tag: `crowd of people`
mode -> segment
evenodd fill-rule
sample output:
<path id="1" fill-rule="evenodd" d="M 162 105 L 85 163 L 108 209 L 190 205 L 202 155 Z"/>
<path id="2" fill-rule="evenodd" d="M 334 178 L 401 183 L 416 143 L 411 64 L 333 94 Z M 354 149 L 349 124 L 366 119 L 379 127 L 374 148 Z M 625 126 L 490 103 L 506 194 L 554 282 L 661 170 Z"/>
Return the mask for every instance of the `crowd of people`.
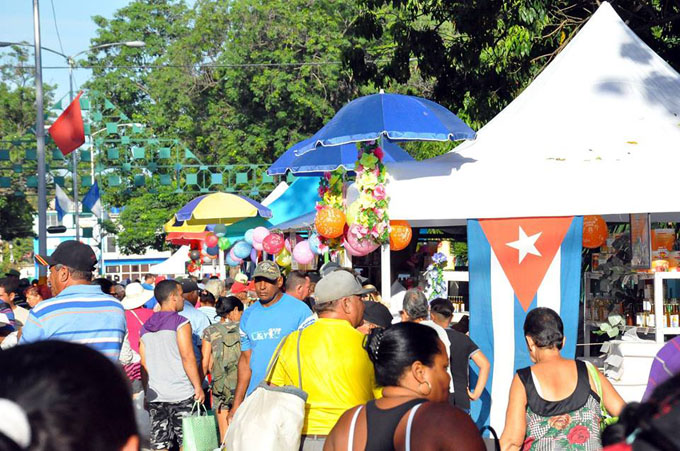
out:
<path id="1" fill-rule="evenodd" d="M 203 403 L 214 411 L 221 440 L 239 424 L 239 412 L 259 387 L 297 387 L 305 392 L 304 417 L 299 439 L 299 450 L 386 450 L 431 449 L 486 450 L 482 434 L 469 415 L 471 403 L 483 394 L 491 368 L 490 361 L 465 332 L 452 327 L 454 307 L 447 299 L 428 300 L 418 288 L 405 291 L 400 315 L 394 315 L 381 301 L 379 292 L 351 270 L 332 263 L 323 266 L 317 274 L 294 271 L 284 275 L 274 261 L 258 262 L 250 278 L 241 272 L 232 279 L 165 278 L 148 275 L 123 287 L 105 279 L 91 279 L 97 260 L 90 246 L 68 240 L 43 259 L 49 268 L 48 285 L 19 286 L 18 276 L 9 274 L 0 281 L 0 450 L 134 450 L 145 440 L 154 451 L 182 447 L 182 419 L 190 414 L 195 403 Z M 547 308 L 537 308 L 528 313 L 523 330 L 533 366 L 518 370 L 511 385 L 506 422 L 497 444 L 502 450 L 597 450 L 610 443 L 612 449 L 680 449 L 677 433 L 680 380 L 678 376 L 658 377 L 645 403 L 626 405 L 607 379 L 593 365 L 561 357 L 565 339 L 560 315 Z M 619 423 L 601 432 L 606 415 L 620 416 Z M 257 424 L 263 434 L 275 424 Z M 477 370 L 472 382 L 469 376 L 471 362 Z"/>

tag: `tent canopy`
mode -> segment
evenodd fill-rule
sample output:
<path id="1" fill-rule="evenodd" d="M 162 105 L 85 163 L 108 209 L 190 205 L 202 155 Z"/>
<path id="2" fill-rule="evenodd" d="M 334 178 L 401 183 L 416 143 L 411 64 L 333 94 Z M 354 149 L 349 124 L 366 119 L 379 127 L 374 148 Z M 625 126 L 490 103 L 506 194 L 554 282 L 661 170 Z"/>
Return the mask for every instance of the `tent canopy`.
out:
<path id="1" fill-rule="evenodd" d="M 172 255 L 167 259 L 159 264 L 150 266 L 148 273 L 160 275 L 171 275 L 186 274 L 186 268 L 185 264 L 190 260 L 188 255 L 190 248 L 187 244 L 181 247 Z"/>
<path id="2" fill-rule="evenodd" d="M 629 29 L 608 3 L 604 3 L 583 28 L 564 49 L 518 97 L 479 131 L 476 140 L 463 143 L 452 152 L 423 162 L 393 163 L 388 165 L 391 218 L 410 220 L 413 225 L 449 225 L 461 223 L 468 218 L 532 217 L 592 214 L 663 213 L 680 211 L 680 204 L 673 195 L 663 195 L 672 185 L 672 170 L 680 161 L 680 75 L 658 56 Z"/>

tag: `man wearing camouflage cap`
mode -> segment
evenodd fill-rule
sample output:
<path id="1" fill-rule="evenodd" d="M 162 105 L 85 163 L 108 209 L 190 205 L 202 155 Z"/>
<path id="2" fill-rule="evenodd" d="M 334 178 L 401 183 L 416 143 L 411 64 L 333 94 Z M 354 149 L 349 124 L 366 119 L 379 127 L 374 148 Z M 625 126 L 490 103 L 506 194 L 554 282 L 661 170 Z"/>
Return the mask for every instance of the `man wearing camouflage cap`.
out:
<path id="1" fill-rule="evenodd" d="M 282 339 L 291 332 L 305 327 L 313 322 L 312 312 L 304 303 L 282 292 L 283 279 L 279 268 L 273 261 L 263 261 L 258 264 L 253 274 L 253 278 L 258 300 L 245 310 L 240 321 L 241 353 L 238 364 L 238 375 L 234 403 L 228 418 L 229 422 L 246 396 L 250 394 L 265 377 L 265 373 L 270 360 L 275 350 Z"/>

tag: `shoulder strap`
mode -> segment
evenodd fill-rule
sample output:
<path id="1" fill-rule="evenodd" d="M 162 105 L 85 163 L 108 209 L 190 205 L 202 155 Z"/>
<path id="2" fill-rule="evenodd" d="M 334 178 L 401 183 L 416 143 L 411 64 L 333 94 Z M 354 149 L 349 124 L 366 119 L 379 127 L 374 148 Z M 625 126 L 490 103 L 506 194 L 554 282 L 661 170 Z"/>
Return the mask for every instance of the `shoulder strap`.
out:
<path id="1" fill-rule="evenodd" d="M 365 406 L 361 405 L 355 412 L 352 418 L 349 431 L 348 442 L 348 451 L 353 451 L 353 444 L 357 420 L 360 412 L 363 408 Z"/>
<path id="2" fill-rule="evenodd" d="M 303 390 L 302 385 L 301 368 L 300 347 L 300 342 L 303 329 L 299 329 L 298 331 L 297 348 L 297 358 L 298 368 L 299 382 L 299 386 L 300 390 Z"/>
<path id="3" fill-rule="evenodd" d="M 419 407 L 420 407 L 425 403 L 420 403 L 413 407 L 408 417 L 406 428 L 405 447 L 405 451 L 410 451 L 411 434 L 411 430 L 413 421 L 415 414 Z"/>
<path id="4" fill-rule="evenodd" d="M 134 310 L 130 310 L 130 311 L 140 324 L 142 327 L 144 323 L 143 323 Z"/>
<path id="5" fill-rule="evenodd" d="M 588 373 L 593 380 L 596 388 L 596 392 L 600 400 L 600 408 L 603 415 L 607 414 L 604 404 L 601 381 L 600 382 L 599 373 L 595 367 L 591 362 L 586 361 L 585 363 Z"/>
<path id="6" fill-rule="evenodd" d="M 286 335 L 280 343 L 273 356 L 271 361 L 270 361 L 266 371 L 264 380 L 268 381 L 270 380 L 272 371 L 274 366 L 278 359 L 280 353 L 289 335 Z"/>

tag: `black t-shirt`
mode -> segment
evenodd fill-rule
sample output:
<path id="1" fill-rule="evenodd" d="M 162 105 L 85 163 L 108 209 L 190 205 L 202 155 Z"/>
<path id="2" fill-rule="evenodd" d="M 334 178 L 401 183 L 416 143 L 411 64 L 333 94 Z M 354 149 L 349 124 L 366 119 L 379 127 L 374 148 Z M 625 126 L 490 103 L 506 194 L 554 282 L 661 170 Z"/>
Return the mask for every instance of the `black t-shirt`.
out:
<path id="1" fill-rule="evenodd" d="M 467 335 L 452 329 L 446 328 L 446 332 L 451 343 L 450 354 L 450 362 L 454 388 L 454 404 L 463 409 L 470 409 L 470 401 L 467 392 L 468 385 L 469 363 L 468 361 L 472 354 L 479 349 L 478 347 Z"/>

